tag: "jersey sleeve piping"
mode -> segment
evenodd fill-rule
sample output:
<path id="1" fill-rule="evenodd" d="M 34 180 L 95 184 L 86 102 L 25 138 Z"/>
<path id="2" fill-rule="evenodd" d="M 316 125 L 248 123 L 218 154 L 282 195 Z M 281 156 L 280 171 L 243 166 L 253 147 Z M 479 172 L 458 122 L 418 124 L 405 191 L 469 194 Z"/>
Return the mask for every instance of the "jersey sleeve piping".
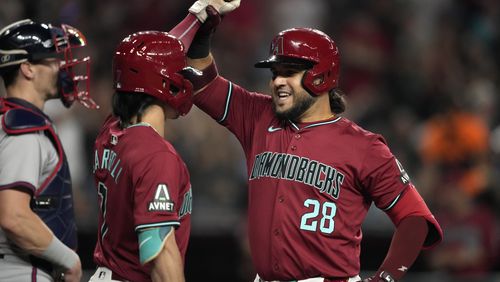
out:
<path id="1" fill-rule="evenodd" d="M 399 200 L 401 196 L 404 192 L 404 191 L 402 192 L 396 196 L 396 198 L 386 207 L 381 209 L 381 210 L 386 211 L 390 210 Z"/>
<path id="2" fill-rule="evenodd" d="M 154 223 L 143 224 L 136 226 L 135 229 L 136 232 L 142 229 L 157 227 L 166 226 L 180 226 L 180 222 L 178 221 L 166 221 L 162 222 Z"/>
<path id="3" fill-rule="evenodd" d="M 28 182 L 18 181 L 19 182 L 15 182 L 3 185 L 0 185 L 0 191 L 10 189 L 17 190 L 28 193 L 28 194 L 32 195 L 35 193 L 36 189 L 36 187 L 32 185 L 32 184 Z"/>
<path id="4" fill-rule="evenodd" d="M 228 114 L 230 101 L 232 96 L 232 92 L 233 88 L 232 83 L 231 81 L 228 81 L 228 91 L 225 106 L 224 111 L 222 116 L 218 121 L 218 123 L 223 123 L 227 117 Z"/>

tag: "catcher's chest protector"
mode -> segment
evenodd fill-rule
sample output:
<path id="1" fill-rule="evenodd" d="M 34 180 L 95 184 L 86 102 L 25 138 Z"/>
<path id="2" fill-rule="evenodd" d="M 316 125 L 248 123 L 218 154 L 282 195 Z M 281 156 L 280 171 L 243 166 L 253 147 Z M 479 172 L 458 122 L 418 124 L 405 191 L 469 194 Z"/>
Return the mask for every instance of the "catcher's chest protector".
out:
<path id="1" fill-rule="evenodd" d="M 1 121 L 4 132 L 10 135 L 16 135 L 43 131 L 43 132 L 50 140 L 57 152 L 59 159 L 54 170 L 49 176 L 35 192 L 31 201 L 31 208 L 45 223 L 52 231 L 56 237 L 60 239 L 64 244 L 73 249 L 77 248 L 77 233 L 73 207 L 72 183 L 68 163 L 61 143 L 52 126 L 52 123 L 48 117 L 33 110 L 16 103 L 4 99 L 0 99 L 0 115 L 4 114 Z"/>

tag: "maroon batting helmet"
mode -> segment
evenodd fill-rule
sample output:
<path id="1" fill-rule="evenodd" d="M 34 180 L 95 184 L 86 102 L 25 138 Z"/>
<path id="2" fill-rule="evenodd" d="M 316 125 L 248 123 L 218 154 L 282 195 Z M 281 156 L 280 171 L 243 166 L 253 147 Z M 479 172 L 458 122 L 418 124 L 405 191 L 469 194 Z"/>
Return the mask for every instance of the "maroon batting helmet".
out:
<path id="1" fill-rule="evenodd" d="M 270 48 L 270 55 L 268 59 L 256 63 L 254 67 L 261 68 L 268 68 L 275 64 L 300 65 L 308 69 L 304 75 L 302 81 L 303 87 L 310 93 L 316 96 L 335 88 L 338 86 L 339 72 L 339 51 L 334 41 L 324 33 L 318 30 L 309 28 L 291 28 L 283 31 L 273 38 Z"/>
<path id="2" fill-rule="evenodd" d="M 145 93 L 152 96 L 169 105 L 183 115 L 187 114 L 192 106 L 192 98 L 193 88 L 191 82 L 184 78 L 181 72 L 186 70 L 187 64 L 183 44 L 175 37 L 165 32 L 155 31 L 143 31 L 127 36 L 118 46 L 115 53 L 113 63 L 114 85 L 116 91 Z"/>

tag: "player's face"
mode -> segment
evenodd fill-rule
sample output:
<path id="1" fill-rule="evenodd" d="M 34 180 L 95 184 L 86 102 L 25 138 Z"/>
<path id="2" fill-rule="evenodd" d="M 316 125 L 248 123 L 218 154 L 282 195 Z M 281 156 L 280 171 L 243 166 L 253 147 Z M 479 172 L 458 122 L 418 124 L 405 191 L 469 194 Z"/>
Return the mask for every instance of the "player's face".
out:
<path id="1" fill-rule="evenodd" d="M 298 68 L 295 66 L 279 65 L 271 66 L 272 77 L 270 84 L 274 105 L 274 110 L 276 115 L 279 119 L 286 120 L 299 121 L 305 112 L 314 104 L 315 100 L 302 86 L 301 81 L 305 71 L 303 68 Z"/>
<path id="2" fill-rule="evenodd" d="M 60 64 L 60 60 L 55 58 L 49 58 L 40 61 L 36 63 L 32 64 L 35 71 L 35 76 L 33 82 L 37 91 L 45 96 L 45 100 L 46 99 L 58 98 L 58 88 L 57 83 L 58 75 Z"/>

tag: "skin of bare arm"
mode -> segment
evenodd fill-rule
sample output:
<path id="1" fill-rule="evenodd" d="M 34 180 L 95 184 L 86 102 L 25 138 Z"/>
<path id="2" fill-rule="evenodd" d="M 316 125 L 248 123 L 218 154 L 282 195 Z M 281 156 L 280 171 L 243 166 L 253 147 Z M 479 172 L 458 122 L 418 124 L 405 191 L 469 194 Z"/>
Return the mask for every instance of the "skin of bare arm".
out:
<path id="1" fill-rule="evenodd" d="M 30 208 L 30 202 L 31 198 L 29 194 L 14 189 L 0 190 L 0 226 L 5 232 L 8 238 L 15 244 L 22 249 L 35 256 L 40 256 L 47 248 L 52 241 L 54 236 L 51 230 L 45 224 Z M 79 260 L 72 268 L 65 271 L 65 281 L 80 281 L 82 274 L 81 263 Z"/>
<path id="2" fill-rule="evenodd" d="M 183 282 L 185 281 L 183 269 L 183 264 L 182 257 L 175 239 L 175 232 L 173 228 L 166 237 L 164 246 L 162 250 L 155 259 L 151 262 L 153 266 L 151 273 L 151 277 L 153 282 L 159 282 L 163 281 L 174 282 Z"/>

